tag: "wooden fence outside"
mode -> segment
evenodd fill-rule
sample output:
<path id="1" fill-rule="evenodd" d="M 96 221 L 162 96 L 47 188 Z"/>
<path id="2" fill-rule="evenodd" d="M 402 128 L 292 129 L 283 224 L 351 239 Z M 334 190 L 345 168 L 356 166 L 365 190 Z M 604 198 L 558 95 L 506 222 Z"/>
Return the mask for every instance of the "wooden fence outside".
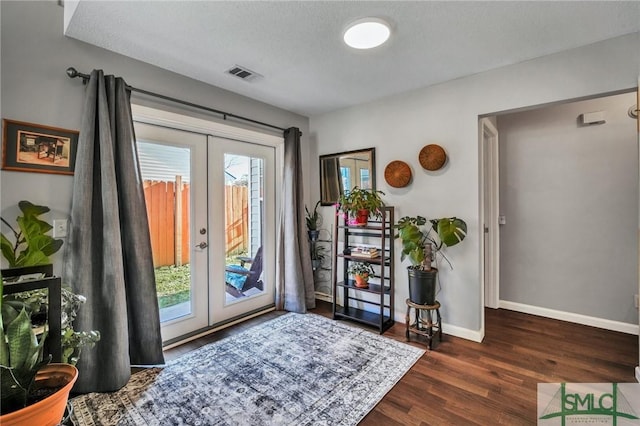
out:
<path id="1" fill-rule="evenodd" d="M 155 181 L 144 181 L 144 190 L 151 238 L 154 266 L 181 265 L 189 263 L 190 243 L 189 227 L 190 207 L 190 187 L 188 183 L 183 183 L 178 176 L 175 182 Z M 226 207 L 225 205 L 226 240 L 227 254 L 246 251 L 249 245 L 248 236 L 248 188 L 244 186 L 236 186 L 226 185 L 225 190 Z"/>

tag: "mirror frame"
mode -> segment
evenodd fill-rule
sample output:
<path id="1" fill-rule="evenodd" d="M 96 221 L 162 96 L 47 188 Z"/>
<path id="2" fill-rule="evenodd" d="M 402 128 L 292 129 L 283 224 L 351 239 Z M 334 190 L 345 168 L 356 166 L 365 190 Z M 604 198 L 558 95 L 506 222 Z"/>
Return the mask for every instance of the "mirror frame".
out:
<path id="1" fill-rule="evenodd" d="M 355 150 L 323 155 L 319 155 L 319 167 L 320 189 L 320 202 L 322 206 L 328 206 L 336 204 L 338 200 L 337 197 L 335 200 L 323 198 L 324 194 L 328 192 L 330 184 L 324 175 L 325 166 L 324 165 L 327 160 L 332 160 L 337 159 L 339 163 L 340 157 L 356 154 L 363 154 L 368 153 L 370 157 L 370 175 L 371 189 L 376 190 L 376 176 L 375 153 L 375 148 L 371 147 L 372 148 L 366 148 Z M 342 186 L 339 180 L 337 191 L 338 194 L 342 194 Z M 340 178 L 339 173 L 337 178 Z M 334 187 L 334 192 L 336 191 Z"/>

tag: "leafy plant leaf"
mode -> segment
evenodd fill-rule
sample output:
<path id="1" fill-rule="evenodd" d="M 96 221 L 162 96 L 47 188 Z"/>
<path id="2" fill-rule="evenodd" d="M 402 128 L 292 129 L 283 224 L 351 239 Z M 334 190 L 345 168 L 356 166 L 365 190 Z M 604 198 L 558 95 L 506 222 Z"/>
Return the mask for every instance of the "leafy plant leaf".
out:
<path id="1" fill-rule="evenodd" d="M 1 410 L 3 413 L 8 412 L 12 409 L 23 407 L 26 405 L 27 395 L 27 388 L 23 387 L 14 373 L 14 370 L 3 365 L 0 365 L 0 381 L 1 385 L 0 389 L 1 395 Z"/>
<path id="2" fill-rule="evenodd" d="M 465 222 L 457 218 L 454 217 L 450 218 L 444 218 L 437 221 L 437 232 L 439 237 L 444 244 L 449 247 L 456 245 L 466 237 L 467 227 Z"/>
<path id="3" fill-rule="evenodd" d="M 30 317 L 24 308 L 17 317 L 8 325 L 6 332 L 9 343 L 10 341 L 9 349 L 10 367 L 20 369 L 28 368 L 28 364 L 32 360 L 32 353 L 37 352 L 38 346 L 37 338 L 32 331 Z"/>
<path id="4" fill-rule="evenodd" d="M 41 215 L 50 211 L 50 209 L 46 206 L 35 205 L 28 201 L 23 200 L 18 203 L 20 209 L 25 217 L 36 217 Z"/>
<path id="5" fill-rule="evenodd" d="M 13 244 L 6 238 L 4 234 L 0 234 L 0 246 L 2 254 L 7 261 L 8 261 L 9 267 L 15 267 L 16 259 L 15 260 L 14 248 Z"/>

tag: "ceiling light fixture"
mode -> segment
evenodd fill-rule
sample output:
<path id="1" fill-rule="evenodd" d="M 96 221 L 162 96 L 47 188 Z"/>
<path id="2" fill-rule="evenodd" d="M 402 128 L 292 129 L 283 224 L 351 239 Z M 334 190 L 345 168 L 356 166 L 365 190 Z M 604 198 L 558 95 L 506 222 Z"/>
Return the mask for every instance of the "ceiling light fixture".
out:
<path id="1" fill-rule="evenodd" d="M 391 31 L 388 23 L 381 19 L 377 18 L 363 18 L 351 23 L 345 32 L 343 37 L 346 44 L 351 47 L 357 49 L 370 49 L 381 45 L 388 40 Z"/>

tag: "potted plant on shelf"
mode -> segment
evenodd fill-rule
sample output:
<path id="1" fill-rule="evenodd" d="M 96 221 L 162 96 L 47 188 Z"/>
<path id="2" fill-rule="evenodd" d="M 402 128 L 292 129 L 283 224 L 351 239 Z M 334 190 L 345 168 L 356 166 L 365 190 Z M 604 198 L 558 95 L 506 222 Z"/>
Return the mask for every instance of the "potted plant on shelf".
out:
<path id="1" fill-rule="evenodd" d="M 317 211 L 320 201 L 318 201 L 315 206 L 312 213 L 309 210 L 305 204 L 306 218 L 305 216 L 308 234 L 311 241 L 317 241 L 319 234 L 318 226 L 320 225 L 322 220 L 322 216 Z"/>
<path id="2" fill-rule="evenodd" d="M 360 188 L 356 186 L 347 193 L 341 195 L 338 202 L 341 211 L 347 215 L 354 218 L 354 222 L 348 222 L 357 226 L 367 226 L 369 215 L 379 219 L 382 217 L 382 209 L 385 205 L 384 201 L 381 199 L 380 195 L 386 195 L 381 191 Z"/>
<path id="3" fill-rule="evenodd" d="M 351 262 L 348 268 L 348 273 L 354 276 L 355 282 L 355 286 L 359 288 L 368 288 L 368 283 L 370 276 L 374 274 L 373 268 L 370 264 L 362 262 Z"/>
<path id="4" fill-rule="evenodd" d="M 432 267 L 432 261 L 437 259 L 438 254 L 452 267 L 451 263 L 441 251 L 443 247 L 451 247 L 463 241 L 466 236 L 467 226 L 463 220 L 455 217 L 428 220 L 421 216 L 411 217 L 406 216 L 401 218 L 395 226 L 398 231 L 394 238 L 400 238 L 403 247 L 400 260 L 410 259 L 411 264 L 408 268 L 410 300 L 415 303 L 425 305 L 433 305 L 435 301 L 437 268 Z"/>
<path id="5" fill-rule="evenodd" d="M 70 364 L 49 364 L 50 357 L 43 359 L 43 348 L 46 337 L 46 329 L 39 342 L 32 328 L 31 317 L 25 305 L 18 315 L 13 316 L 3 305 L 2 286 L 0 286 L 0 343 L 0 375 L 1 381 L 0 424 L 7 426 L 12 425 L 34 425 L 53 426 L 59 424 L 63 416 L 70 391 L 77 378 L 78 370 Z"/>
<path id="6" fill-rule="evenodd" d="M 314 244 L 311 248 L 311 252 L 312 268 L 314 271 L 321 267 L 323 261 L 325 257 L 324 250 L 325 252 L 325 247 L 317 244 Z"/>

